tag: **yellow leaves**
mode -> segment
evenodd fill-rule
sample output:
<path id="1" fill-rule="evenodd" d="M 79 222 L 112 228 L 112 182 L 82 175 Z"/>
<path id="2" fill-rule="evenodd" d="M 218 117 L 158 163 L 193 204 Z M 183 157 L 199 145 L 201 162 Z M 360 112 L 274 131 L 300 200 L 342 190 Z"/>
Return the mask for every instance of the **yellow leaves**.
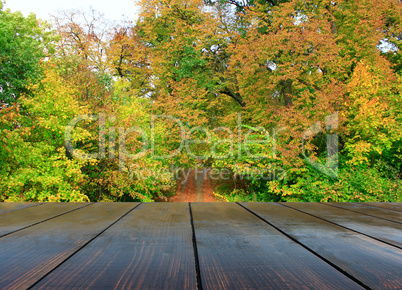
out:
<path id="1" fill-rule="evenodd" d="M 77 97 L 78 93 L 76 88 L 71 85 L 67 84 L 63 78 L 58 73 L 55 69 L 48 65 L 44 72 L 45 76 L 41 83 L 42 85 L 34 89 L 34 97 L 25 97 L 22 99 L 23 103 L 31 109 L 31 111 L 38 114 L 40 119 L 44 124 L 49 123 L 53 123 L 58 120 L 65 120 L 79 114 L 83 114 L 87 111 L 84 106 L 81 105 Z M 53 120 L 48 120 L 49 117 L 53 117 Z"/>
<path id="2" fill-rule="evenodd" d="M 230 202 L 230 201 L 227 197 L 216 192 L 213 192 L 213 195 L 220 200 L 224 202 Z"/>
<path id="3" fill-rule="evenodd" d="M 72 202 L 90 202 L 89 198 L 85 195 L 80 193 L 80 192 L 73 190 L 70 192 L 60 192 L 55 195 L 51 195 L 46 198 L 47 199 L 42 201 L 53 202 L 67 202 L 65 201 Z"/>
<path id="4" fill-rule="evenodd" d="M 348 85 L 349 100 L 346 104 L 345 110 L 345 114 L 349 121 L 348 128 L 350 137 L 346 142 L 345 147 L 351 155 L 352 159 L 348 162 L 351 164 L 362 164 L 368 161 L 367 157 L 373 153 L 378 154 L 382 154 L 383 150 L 391 145 L 396 136 L 391 133 L 396 125 L 395 118 L 388 105 L 386 94 L 389 94 L 381 81 L 379 77 L 371 68 L 363 62 L 359 62 Z"/>
<path id="5" fill-rule="evenodd" d="M 282 193 L 282 188 L 281 188 L 279 183 L 276 181 L 269 181 L 268 184 L 269 188 L 273 193 L 277 195 L 281 195 Z"/>
<path id="6" fill-rule="evenodd" d="M 353 75 L 348 87 L 351 92 L 351 97 L 355 98 L 360 97 L 364 97 L 368 98 L 375 95 L 378 91 L 380 85 L 378 76 L 373 75 L 370 71 L 370 67 L 362 61 L 360 61 L 354 70 Z"/>
<path id="7" fill-rule="evenodd" d="M 372 144 L 369 143 L 361 140 L 353 144 L 348 144 L 344 147 L 353 155 L 352 159 L 347 162 L 350 165 L 360 165 L 365 163 L 369 161 L 367 157 L 370 152 L 371 152 Z"/>

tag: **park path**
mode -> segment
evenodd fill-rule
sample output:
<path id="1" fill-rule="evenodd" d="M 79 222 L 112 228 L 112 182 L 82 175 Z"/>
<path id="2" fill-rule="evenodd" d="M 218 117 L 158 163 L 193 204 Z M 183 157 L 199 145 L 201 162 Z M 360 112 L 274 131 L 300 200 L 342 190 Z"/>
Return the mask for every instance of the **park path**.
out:
<path id="1" fill-rule="evenodd" d="M 187 176 L 184 174 L 178 182 L 178 189 L 177 194 L 169 199 L 170 202 L 212 202 L 216 201 L 213 192 L 213 187 L 211 184 L 210 176 L 208 173 L 207 169 L 202 170 L 198 169 L 199 170 L 192 170 L 188 172 Z"/>

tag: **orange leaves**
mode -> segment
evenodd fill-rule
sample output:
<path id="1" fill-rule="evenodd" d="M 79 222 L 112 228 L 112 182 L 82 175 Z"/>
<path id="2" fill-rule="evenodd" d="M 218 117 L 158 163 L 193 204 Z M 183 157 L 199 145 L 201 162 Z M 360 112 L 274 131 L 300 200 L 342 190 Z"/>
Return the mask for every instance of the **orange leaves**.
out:
<path id="1" fill-rule="evenodd" d="M 3 126 L 1 127 L 5 126 L 9 127 L 10 125 L 12 128 L 12 124 L 17 121 L 17 117 L 19 117 L 19 104 L 13 104 L 9 106 L 4 105 L 0 105 L 0 124 Z"/>
<path id="2" fill-rule="evenodd" d="M 301 165 L 299 158 L 301 147 L 302 132 L 312 124 L 323 119 L 337 109 L 337 102 L 342 96 L 343 91 L 336 76 L 342 73 L 342 63 L 339 54 L 339 48 L 336 43 L 336 37 L 331 28 L 333 18 L 322 3 L 293 1 L 273 7 L 258 5 L 247 10 L 244 18 L 250 25 L 245 36 L 237 35 L 236 45 L 230 46 L 231 59 L 229 72 L 236 80 L 239 85 L 239 89 L 246 103 L 247 116 L 251 121 L 268 128 L 286 127 L 286 134 L 281 137 L 278 150 L 282 151 L 281 157 L 283 164 Z M 257 116 L 264 117 L 257 120 Z"/>
<path id="3" fill-rule="evenodd" d="M 120 77 L 124 77 L 130 79 L 133 83 L 132 85 L 138 88 L 140 86 L 149 85 L 147 80 L 150 76 L 150 71 L 149 48 L 142 42 L 137 29 L 134 27 L 127 27 L 118 27 L 114 29 L 113 37 L 108 46 L 108 56 L 110 63 L 114 70 L 113 73 Z"/>
<path id="4" fill-rule="evenodd" d="M 95 69 L 103 73 L 107 71 L 106 54 L 106 41 L 109 36 L 108 28 L 109 24 L 102 16 L 92 9 L 90 12 L 76 11 L 61 11 L 59 17 L 54 17 L 54 21 L 59 35 L 60 35 L 60 40 L 57 45 L 57 54 L 61 56 L 74 55 L 85 61 L 93 69 Z"/>

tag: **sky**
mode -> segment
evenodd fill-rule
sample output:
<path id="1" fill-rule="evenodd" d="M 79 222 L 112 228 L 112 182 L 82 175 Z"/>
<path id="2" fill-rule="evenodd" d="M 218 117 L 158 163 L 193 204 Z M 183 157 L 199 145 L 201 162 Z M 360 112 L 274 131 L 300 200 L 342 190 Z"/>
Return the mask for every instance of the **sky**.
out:
<path id="1" fill-rule="evenodd" d="M 65 10 L 76 9 L 80 9 L 87 11 L 92 5 L 92 8 L 104 14 L 107 19 L 118 21 L 123 19 L 123 15 L 125 15 L 124 19 L 135 20 L 137 11 L 136 7 L 135 0 L 114 0 L 110 1 L 80 0 L 6 0 L 5 8 L 10 8 L 11 12 L 17 11 L 21 11 L 25 17 L 32 12 L 36 14 L 38 18 L 50 20 L 49 14 L 57 14 L 57 10 L 61 9 Z"/>
<path id="2" fill-rule="evenodd" d="M 113 0 L 109 1 L 81 0 L 6 0 L 5 8 L 10 8 L 12 12 L 17 11 L 21 11 L 25 17 L 26 16 L 33 12 L 41 19 L 50 20 L 49 14 L 57 14 L 57 10 L 64 9 L 64 10 L 79 9 L 86 11 L 91 7 L 103 14 L 107 19 L 119 22 L 124 19 L 135 20 L 137 15 L 138 10 L 136 4 L 137 0 Z M 398 50 L 396 46 L 384 39 L 377 47 L 384 52 L 394 51 L 393 52 Z M 300 19 L 296 19 L 295 26 L 302 22 L 300 16 L 298 16 Z"/>

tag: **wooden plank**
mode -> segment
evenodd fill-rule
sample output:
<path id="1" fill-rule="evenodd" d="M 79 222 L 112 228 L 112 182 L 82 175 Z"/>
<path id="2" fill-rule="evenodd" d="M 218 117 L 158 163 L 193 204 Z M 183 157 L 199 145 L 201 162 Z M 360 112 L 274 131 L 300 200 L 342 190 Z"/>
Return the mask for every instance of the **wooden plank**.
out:
<path id="1" fill-rule="evenodd" d="M 343 271 L 354 277 L 363 283 L 366 287 L 374 289 L 398 289 L 402 284 L 401 266 L 402 264 L 402 251 L 399 249 L 330 223 L 287 207 L 276 204 L 244 203 L 243 205 L 267 220 L 267 221 L 315 252 Z M 311 207 L 320 207 L 318 203 Z"/>
<path id="2" fill-rule="evenodd" d="M 11 211 L 0 215 L 0 237 L 21 229 L 27 227 L 70 211 L 88 205 L 84 203 L 48 203 L 39 206 L 29 207 L 15 211 Z"/>
<path id="3" fill-rule="evenodd" d="M 6 236 L 0 239 L 0 289 L 18 289 L 27 288 L 36 282 L 42 277 L 61 263 L 134 207 L 137 204 L 125 204 L 99 203 L 82 208 Z"/>
<path id="4" fill-rule="evenodd" d="M 359 289 L 359 285 L 354 282 L 313 254 L 237 204 L 233 203 L 191 203 L 198 251 L 202 285 L 203 289 L 318 289 Z"/>
<path id="5" fill-rule="evenodd" d="M 312 203 L 282 203 L 286 206 L 297 209 L 323 219 L 345 227 L 352 230 L 356 231 L 397 247 L 402 248 L 402 224 L 400 224 L 373 217 L 343 209 L 330 206 L 324 204 Z"/>
<path id="6" fill-rule="evenodd" d="M 376 207 L 368 203 L 369 204 L 351 203 L 324 203 L 327 205 L 338 207 L 356 212 L 376 217 L 395 222 L 402 223 L 402 212 L 392 211 L 387 209 Z"/>
<path id="7" fill-rule="evenodd" d="M 197 283 L 193 247 L 191 222 L 188 203 L 153 203 L 141 205 L 110 228 L 33 287 L 35 289 L 78 289 L 123 289 L 197 289 Z"/>
<path id="8" fill-rule="evenodd" d="M 29 207 L 36 206 L 40 205 L 42 203 L 27 203 L 17 202 L 13 203 L 9 202 L 0 202 L 0 214 L 25 208 Z"/>
<path id="9" fill-rule="evenodd" d="M 402 211 L 402 203 L 392 203 L 388 202 L 384 203 L 370 202 L 369 204 L 373 206 L 379 207 L 391 210 L 398 211 Z"/>

